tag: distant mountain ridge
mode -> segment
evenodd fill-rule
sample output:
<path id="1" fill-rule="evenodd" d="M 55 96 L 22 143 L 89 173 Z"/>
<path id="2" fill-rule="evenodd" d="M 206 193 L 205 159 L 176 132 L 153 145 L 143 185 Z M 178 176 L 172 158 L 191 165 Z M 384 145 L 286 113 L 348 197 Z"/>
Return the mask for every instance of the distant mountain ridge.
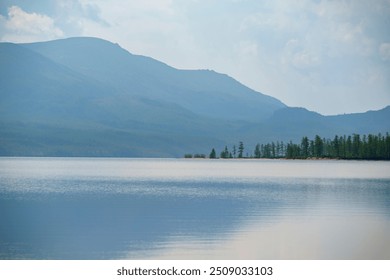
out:
<path id="1" fill-rule="evenodd" d="M 167 102 L 171 102 L 197 113 L 211 117 L 221 118 L 251 120 L 255 118 L 262 119 L 271 115 L 274 110 L 286 106 L 281 102 L 274 98 L 256 92 L 244 86 L 226 75 L 206 70 L 178 70 L 154 59 L 142 56 L 131 54 L 117 45 L 100 39 L 92 38 L 70 38 L 72 39 L 59 40 L 43 43 L 27 44 L 23 46 L 41 54 L 58 63 L 66 66 L 84 75 L 105 83 L 119 92 L 130 95 L 141 95 L 145 98 Z M 265 105 L 260 111 L 256 105 L 260 103 Z"/>
<path id="2" fill-rule="evenodd" d="M 243 141 L 250 146 L 260 142 L 297 140 L 304 135 L 311 137 L 315 134 L 331 137 L 338 134 L 390 132 L 390 106 L 378 111 L 327 117 L 301 108 L 291 108 L 274 98 L 252 90 L 226 75 L 207 70 L 179 70 L 151 58 L 132 54 L 117 45 L 101 39 L 82 37 L 27 44 L 0 43 L 0 155 L 25 156 L 92 156 L 179 157 L 188 152 L 208 153 L 211 146 L 217 148 Z"/>

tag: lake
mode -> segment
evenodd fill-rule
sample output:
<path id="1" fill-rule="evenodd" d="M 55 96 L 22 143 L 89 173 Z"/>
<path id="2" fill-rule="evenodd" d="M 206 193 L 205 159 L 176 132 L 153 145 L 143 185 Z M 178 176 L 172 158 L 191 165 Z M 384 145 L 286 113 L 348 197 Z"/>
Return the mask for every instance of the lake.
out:
<path id="1" fill-rule="evenodd" d="M 234 160 L 156 159 L 80 158 L 0 158 L 0 259 L 225 259 L 390 259 L 390 162 L 370 161 L 302 160 Z"/>

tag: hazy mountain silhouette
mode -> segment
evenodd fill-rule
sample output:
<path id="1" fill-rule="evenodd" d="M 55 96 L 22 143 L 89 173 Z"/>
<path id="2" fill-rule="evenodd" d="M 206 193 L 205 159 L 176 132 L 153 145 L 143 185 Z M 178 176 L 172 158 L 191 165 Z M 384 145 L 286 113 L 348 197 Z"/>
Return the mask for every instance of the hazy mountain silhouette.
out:
<path id="1" fill-rule="evenodd" d="M 92 38 L 73 38 L 43 43 L 28 44 L 23 46 L 39 53 L 56 62 L 89 77 L 105 83 L 120 93 L 131 96 L 140 96 L 156 101 L 170 102 L 176 104 L 192 111 L 206 116 L 218 118 L 251 120 L 256 119 L 262 119 L 271 115 L 274 110 L 285 106 L 279 100 L 256 92 L 244 86 L 228 76 L 211 71 L 203 70 L 178 70 L 151 58 L 137 55 L 133 55 L 116 45 L 100 39 Z"/>
<path id="2" fill-rule="evenodd" d="M 252 90 L 226 75 L 207 70 L 179 70 L 151 58 L 131 54 L 115 44 L 97 38 L 72 38 L 41 43 L 23 44 L 0 43 L 0 155 L 122 156 L 181 156 L 186 152 L 208 153 L 211 147 L 220 147 L 243 141 L 250 145 L 261 141 L 295 140 L 304 135 L 310 136 L 316 133 L 330 137 L 337 133 L 373 133 L 390 131 L 389 123 L 390 107 L 374 112 L 326 117 L 303 109 L 288 107 L 277 99 Z"/>

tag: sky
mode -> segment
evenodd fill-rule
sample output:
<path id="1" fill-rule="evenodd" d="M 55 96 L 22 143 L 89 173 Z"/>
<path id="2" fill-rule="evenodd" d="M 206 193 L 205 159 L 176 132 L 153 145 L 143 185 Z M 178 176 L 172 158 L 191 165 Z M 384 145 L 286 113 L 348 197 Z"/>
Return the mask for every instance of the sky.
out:
<path id="1" fill-rule="evenodd" d="M 153 1 L 123 0 L 42 0 L 38 1 L 24 0 L 0 0 L 0 41 L 17 43 L 42 41 L 79 36 L 90 36 L 102 38 L 118 44 L 132 53 L 149 56 L 180 69 L 208 69 L 227 74 L 252 89 L 277 98 L 289 106 L 302 107 L 327 115 L 361 112 L 380 109 L 390 104 L 390 0 L 290 0 L 157 0 Z"/>

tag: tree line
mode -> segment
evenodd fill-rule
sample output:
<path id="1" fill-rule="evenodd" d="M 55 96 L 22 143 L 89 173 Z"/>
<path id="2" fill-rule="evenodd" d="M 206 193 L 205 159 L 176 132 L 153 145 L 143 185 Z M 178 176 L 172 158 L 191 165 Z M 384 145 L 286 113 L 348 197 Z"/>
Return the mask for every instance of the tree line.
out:
<path id="1" fill-rule="evenodd" d="M 304 159 L 313 157 L 318 158 L 354 159 L 377 160 L 390 160 L 390 137 L 389 132 L 384 135 L 380 134 L 376 135 L 371 134 L 365 135 L 354 134 L 347 136 L 336 136 L 332 139 L 326 139 L 316 135 L 313 141 L 305 137 L 303 137 L 300 144 L 294 144 L 290 142 L 287 146 L 285 157 L 288 158 L 297 159 L 301 158 Z"/>
<path id="2" fill-rule="evenodd" d="M 213 147 L 208 157 L 211 159 L 222 158 L 226 159 L 231 158 L 275 158 L 298 159 L 323 158 L 336 159 L 353 159 L 376 160 L 390 160 L 390 136 L 387 132 L 385 135 L 380 134 L 374 135 L 373 134 L 363 135 L 355 134 L 347 136 L 340 136 L 336 135 L 333 139 L 326 139 L 316 135 L 313 140 L 303 136 L 299 144 L 291 142 L 286 143 L 280 141 L 263 144 L 257 144 L 251 152 L 247 152 L 242 141 L 235 145 L 230 149 L 226 146 L 218 153 Z M 185 158 L 207 158 L 206 154 L 186 154 Z"/>

